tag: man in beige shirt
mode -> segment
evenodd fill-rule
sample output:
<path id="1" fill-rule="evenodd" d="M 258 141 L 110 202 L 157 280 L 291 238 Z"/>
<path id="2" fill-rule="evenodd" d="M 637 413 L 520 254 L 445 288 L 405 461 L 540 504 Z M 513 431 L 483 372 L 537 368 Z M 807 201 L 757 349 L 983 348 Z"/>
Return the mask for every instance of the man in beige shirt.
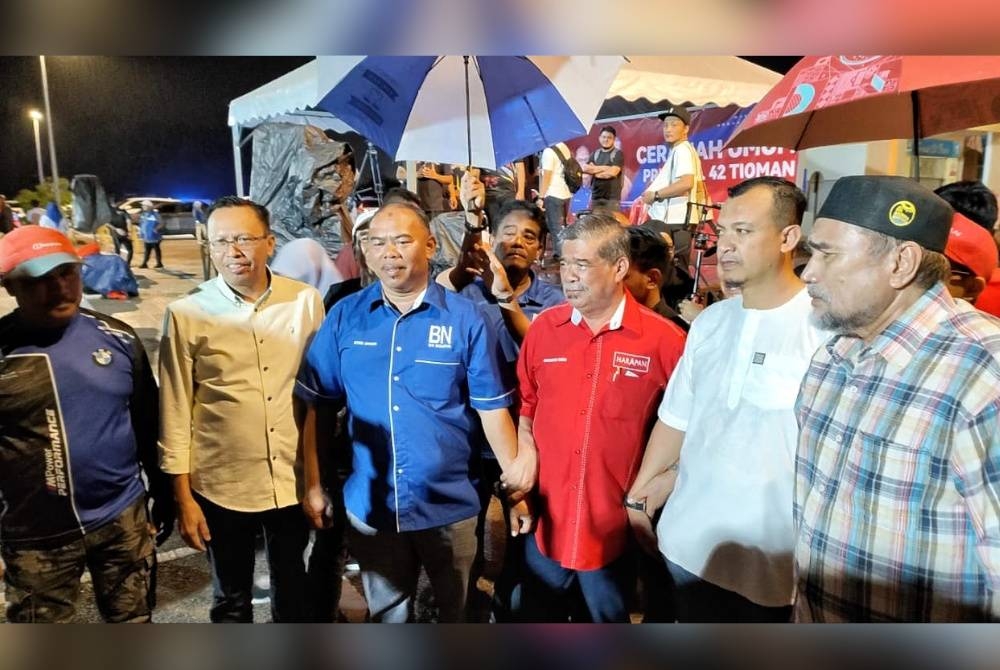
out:
<path id="1" fill-rule="evenodd" d="M 300 469 L 292 393 L 296 372 L 307 342 L 321 324 L 325 310 L 316 289 L 270 272 L 265 264 L 276 246 L 265 207 L 233 196 L 217 200 L 208 213 L 208 238 L 212 261 L 220 275 L 167 307 L 160 349 L 161 417 L 160 449 L 162 470 L 173 475 L 179 530 L 187 545 L 207 552 L 212 569 L 214 598 L 210 614 L 212 622 L 252 621 L 251 594 L 257 531 L 264 530 L 271 578 L 271 607 L 273 621 L 301 621 L 307 619 L 304 554 L 309 530 L 298 504 L 296 474 Z"/>

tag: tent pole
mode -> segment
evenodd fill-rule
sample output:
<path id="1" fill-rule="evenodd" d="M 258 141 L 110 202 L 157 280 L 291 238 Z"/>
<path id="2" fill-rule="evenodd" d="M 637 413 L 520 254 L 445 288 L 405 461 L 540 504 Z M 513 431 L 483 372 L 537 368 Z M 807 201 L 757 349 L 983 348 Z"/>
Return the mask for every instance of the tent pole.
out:
<path id="1" fill-rule="evenodd" d="M 915 180 L 919 183 L 920 179 L 920 154 L 919 141 L 921 136 L 920 109 L 919 97 L 916 91 L 911 91 L 911 106 L 913 117 L 913 162 L 911 170 L 911 174 Z"/>
<path id="2" fill-rule="evenodd" d="M 231 130 L 232 134 L 233 152 L 236 190 L 236 194 L 240 197 L 245 197 L 243 178 L 243 171 L 241 151 L 241 128 L 239 124 L 234 124 Z"/>

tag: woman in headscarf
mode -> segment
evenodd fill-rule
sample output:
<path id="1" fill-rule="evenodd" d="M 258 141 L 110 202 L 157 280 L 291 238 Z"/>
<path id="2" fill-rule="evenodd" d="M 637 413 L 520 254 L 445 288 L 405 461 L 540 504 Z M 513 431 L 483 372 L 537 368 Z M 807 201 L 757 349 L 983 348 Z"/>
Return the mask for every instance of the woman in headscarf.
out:
<path id="1" fill-rule="evenodd" d="M 331 285 L 342 282 L 344 278 L 321 244 L 312 238 L 299 238 L 286 243 L 279 249 L 270 265 L 271 270 L 287 277 L 309 284 L 318 290 L 321 296 L 326 296 Z"/>

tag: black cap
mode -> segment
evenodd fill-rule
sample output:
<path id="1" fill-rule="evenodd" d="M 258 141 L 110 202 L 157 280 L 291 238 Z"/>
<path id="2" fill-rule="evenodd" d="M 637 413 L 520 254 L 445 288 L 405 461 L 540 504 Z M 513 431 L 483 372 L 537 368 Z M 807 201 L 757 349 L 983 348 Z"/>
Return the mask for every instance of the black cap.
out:
<path id="1" fill-rule="evenodd" d="M 872 230 L 899 239 L 915 242 L 927 250 L 943 253 L 948 240 L 953 211 L 948 203 L 929 189 L 909 178 L 888 176 L 850 176 L 837 179 L 816 218 L 829 218 Z"/>
<path id="2" fill-rule="evenodd" d="M 674 116 L 682 120 L 685 125 L 690 125 L 690 115 L 686 108 L 682 106 L 671 106 L 657 116 L 662 121 L 668 116 Z"/>

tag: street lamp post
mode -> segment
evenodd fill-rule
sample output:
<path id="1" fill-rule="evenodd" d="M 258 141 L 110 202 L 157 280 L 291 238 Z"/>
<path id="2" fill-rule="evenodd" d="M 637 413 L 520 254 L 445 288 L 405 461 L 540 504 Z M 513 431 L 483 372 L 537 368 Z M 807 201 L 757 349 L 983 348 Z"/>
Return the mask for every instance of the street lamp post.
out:
<path id="1" fill-rule="evenodd" d="M 29 115 L 32 120 L 33 125 L 39 184 L 40 186 L 44 185 L 44 175 L 40 136 L 39 124 L 43 116 L 38 110 L 33 109 L 29 111 Z"/>
<path id="2" fill-rule="evenodd" d="M 59 180 L 54 139 L 52 117 L 49 98 L 49 92 L 45 56 L 39 56 L 41 68 L 45 110 L 45 116 L 47 120 L 47 131 L 49 147 L 51 168 L 53 179 L 53 194 L 56 204 L 61 207 L 60 199 Z"/>

